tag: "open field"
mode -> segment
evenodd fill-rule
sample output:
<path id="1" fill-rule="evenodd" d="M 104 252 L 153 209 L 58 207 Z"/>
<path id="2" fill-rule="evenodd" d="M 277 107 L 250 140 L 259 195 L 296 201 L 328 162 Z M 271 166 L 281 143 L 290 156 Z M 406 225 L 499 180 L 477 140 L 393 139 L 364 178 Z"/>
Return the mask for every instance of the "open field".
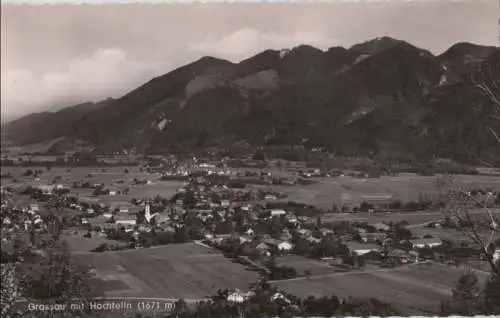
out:
<path id="1" fill-rule="evenodd" d="M 375 297 L 381 301 L 385 301 L 401 308 L 435 312 L 439 310 L 440 300 L 450 297 L 455 282 L 459 277 L 462 271 L 457 268 L 431 263 L 369 272 L 347 273 L 334 274 L 327 277 L 322 277 L 298 280 L 282 281 L 275 283 L 277 287 L 297 296 L 305 297 L 312 295 L 319 297 L 333 294 L 345 297 Z M 479 277 L 484 276 L 480 271 Z"/>
<path id="2" fill-rule="evenodd" d="M 94 267 L 97 275 L 98 283 L 106 296 L 115 297 L 147 297 L 172 298 L 201 299 L 216 293 L 217 289 L 236 288 L 247 290 L 250 284 L 257 280 L 257 273 L 245 269 L 242 265 L 232 262 L 219 253 L 210 248 L 191 243 L 187 243 L 136 250 L 119 251 L 115 252 L 75 254 L 75 258 L 80 262 Z"/>
<path id="3" fill-rule="evenodd" d="M 347 177 L 327 178 L 314 178 L 318 182 L 314 184 L 306 186 L 275 186 L 274 188 L 289 195 L 285 200 L 298 202 L 315 205 L 321 208 L 329 209 L 335 204 L 360 204 L 363 200 L 362 196 L 371 195 L 392 195 L 394 199 L 404 201 L 415 201 L 424 195 L 431 195 L 436 193 L 435 177 L 419 176 L 412 174 L 402 174 L 393 177 L 385 176 L 380 178 L 364 179 Z M 458 181 L 465 183 L 500 191 L 500 177 L 496 176 L 468 175 L 461 175 L 456 177 Z"/>
<path id="4" fill-rule="evenodd" d="M 420 225 L 424 226 L 424 223 L 434 221 L 438 221 L 444 218 L 444 214 L 440 211 L 418 211 L 416 212 L 393 212 L 375 213 L 374 215 L 370 215 L 367 213 L 336 213 L 324 214 L 321 219 L 324 223 L 339 221 L 358 221 L 371 223 L 386 222 L 392 221 L 393 222 L 397 222 L 405 220 L 409 223 L 411 227 L 416 227 Z M 481 209 L 471 210 L 470 214 L 475 217 L 485 216 L 487 215 L 485 211 Z M 500 217 L 500 209 L 491 209 L 492 214 L 497 217 Z"/>
<path id="5" fill-rule="evenodd" d="M 305 275 L 308 270 L 310 275 L 319 275 L 330 274 L 335 273 L 335 270 L 327 263 L 297 255 L 287 255 L 276 258 L 276 265 L 290 267 L 295 269 L 299 275 Z"/>
<path id="6" fill-rule="evenodd" d="M 421 227 L 416 229 L 411 229 L 413 235 L 418 236 L 432 235 L 433 236 L 445 240 L 457 242 L 473 242 L 471 238 L 470 238 L 458 229 L 451 229 L 447 228 L 443 229 L 444 228 L 437 229 Z M 482 231 L 477 234 L 484 240 L 488 240 L 492 232 L 488 231 Z"/>
<path id="7" fill-rule="evenodd" d="M 79 252 L 87 252 L 92 250 L 96 248 L 101 244 L 106 243 L 116 245 L 123 245 L 124 243 L 122 242 L 111 240 L 105 237 L 97 235 L 96 233 L 92 233 L 92 238 L 86 238 L 82 236 L 88 232 L 85 230 L 81 230 L 74 229 L 63 231 L 61 238 L 68 244 L 70 251 L 78 253 Z M 77 232 L 77 235 L 74 235 L 74 232 Z"/>
<path id="8" fill-rule="evenodd" d="M 2 174 L 10 172 L 17 182 L 11 186 L 21 186 L 24 184 L 33 185 L 50 184 L 56 176 L 62 178 L 55 183 L 70 186 L 75 182 L 79 181 L 99 184 L 104 183 L 106 188 L 111 187 L 118 190 L 129 188 L 130 192 L 126 195 L 108 196 L 99 196 L 97 202 L 101 203 L 117 202 L 129 202 L 133 198 L 154 197 L 158 195 L 168 198 L 174 195 L 179 187 L 183 183 L 180 181 L 159 181 L 159 175 L 142 172 L 136 167 L 125 167 L 118 166 L 114 167 L 54 167 L 47 171 L 45 167 L 8 167 L 2 168 Z M 71 189 L 72 193 L 80 197 L 90 197 L 93 191 L 92 189 Z M 22 175 L 27 169 L 43 171 L 38 180 L 34 180 L 33 177 L 23 177 Z M 133 185 L 134 179 L 143 180 L 150 180 L 151 184 L 141 185 Z M 2 185 L 12 184 L 12 180 L 6 179 L 2 179 Z M 125 173 L 125 169 L 129 169 L 129 173 Z M 118 185 L 116 181 L 124 181 Z M 91 177 L 87 177 L 90 173 Z"/>

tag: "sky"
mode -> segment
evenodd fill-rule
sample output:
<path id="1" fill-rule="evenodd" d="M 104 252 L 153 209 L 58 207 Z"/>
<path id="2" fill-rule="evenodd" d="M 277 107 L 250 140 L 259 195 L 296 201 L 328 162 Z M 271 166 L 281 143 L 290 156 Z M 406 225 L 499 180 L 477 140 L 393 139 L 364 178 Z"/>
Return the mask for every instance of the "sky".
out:
<path id="1" fill-rule="evenodd" d="M 1 5 L 1 108 L 2 122 L 33 112 L 51 111 L 88 101 L 96 102 L 111 97 L 116 99 L 153 78 L 206 55 L 238 61 L 269 48 L 274 49 L 290 48 L 302 44 L 309 44 L 321 49 L 337 46 L 347 47 L 380 36 L 391 36 L 438 54 L 458 42 L 468 42 L 485 45 L 499 45 L 499 4 L 498 0 L 440 1 L 414 1 L 318 3 L 240 4 L 186 4 L 70 5 Z"/>

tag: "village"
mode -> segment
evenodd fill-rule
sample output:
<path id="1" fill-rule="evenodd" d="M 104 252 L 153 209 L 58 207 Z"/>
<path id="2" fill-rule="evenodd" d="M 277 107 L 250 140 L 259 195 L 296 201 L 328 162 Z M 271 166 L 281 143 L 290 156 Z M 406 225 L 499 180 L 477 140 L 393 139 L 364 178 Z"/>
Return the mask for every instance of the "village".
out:
<path id="1" fill-rule="evenodd" d="M 17 185 L 2 185 L 2 251 L 9 251 L 9 233 L 36 233 L 48 236 L 54 231 L 59 231 L 76 254 L 104 254 L 130 250 L 150 250 L 152 254 L 160 248 L 174 245 L 193 244 L 218 252 L 226 258 L 256 272 L 262 278 L 279 285 L 302 278 L 317 279 L 343 273 L 367 273 L 393 269 L 408 270 L 423 263 L 434 263 L 457 269 L 462 262 L 484 264 L 484 255 L 481 250 L 460 233 L 460 229 L 467 226 L 463 221 L 436 213 L 437 207 L 430 202 L 401 202 L 388 195 L 363 195 L 359 204 L 334 204 L 328 209 L 305 203 L 295 202 L 283 189 L 311 186 L 320 179 L 336 179 L 345 177 L 343 173 L 317 170 L 286 172 L 282 169 L 258 168 L 230 168 L 225 161 L 210 163 L 195 158 L 187 163 L 179 163 L 168 160 L 156 167 L 150 161 L 138 167 L 112 168 L 97 168 L 77 179 L 69 177 L 72 168 L 58 169 L 69 176 L 64 177 L 52 171 L 58 168 L 25 168 Z M 160 182 L 176 182 L 169 195 L 137 195 L 143 189 Z M 498 192 L 477 191 L 472 194 L 485 199 L 498 221 Z M 247 293 L 243 287 L 234 289 L 227 297 L 232 301 L 244 301 Z M 487 219 L 477 219 L 478 224 L 486 229 L 490 226 Z M 108 178 L 104 178 L 109 169 L 115 172 Z M 500 249 L 496 249 L 495 260 L 500 256 Z M 477 267 L 477 271 L 485 271 L 484 267 Z M 442 233 L 453 233 L 444 237 Z M 361 178 L 355 175 L 347 178 Z M 482 209 L 476 209 L 479 216 Z"/>

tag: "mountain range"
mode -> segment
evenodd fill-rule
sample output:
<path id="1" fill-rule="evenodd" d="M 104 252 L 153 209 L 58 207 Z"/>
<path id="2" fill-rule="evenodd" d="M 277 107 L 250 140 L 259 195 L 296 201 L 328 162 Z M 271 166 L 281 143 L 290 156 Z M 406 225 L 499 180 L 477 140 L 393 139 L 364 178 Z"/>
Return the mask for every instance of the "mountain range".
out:
<path id="1" fill-rule="evenodd" d="M 500 76 L 500 48 L 464 43 L 455 44 L 439 56 L 403 41 L 387 37 L 381 37 L 347 48 L 333 47 L 325 51 L 305 45 L 283 50 L 267 50 L 238 63 L 211 57 L 205 57 L 155 78 L 120 98 L 68 107 L 58 111 L 27 115 L 2 126 L 2 137 L 16 146 L 56 140 L 51 150 L 56 153 L 66 151 L 78 144 L 89 144 L 98 154 L 133 149 L 139 152 L 155 153 L 170 149 L 189 147 L 226 146 L 241 141 L 256 145 L 304 145 L 308 147 L 324 147 L 338 154 L 353 155 L 383 154 L 396 157 L 432 158 L 439 157 L 465 162 L 500 162 L 500 148 L 490 130 L 500 131 L 500 121 L 494 117 L 494 103 L 477 88 L 476 80 L 498 80 Z"/>

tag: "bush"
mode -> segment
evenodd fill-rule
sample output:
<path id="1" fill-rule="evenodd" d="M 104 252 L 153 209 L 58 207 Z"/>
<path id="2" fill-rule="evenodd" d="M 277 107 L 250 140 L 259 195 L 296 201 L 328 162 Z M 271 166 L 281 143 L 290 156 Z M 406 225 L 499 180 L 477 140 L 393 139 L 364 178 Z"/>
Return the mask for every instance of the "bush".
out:
<path id="1" fill-rule="evenodd" d="M 109 250 L 109 247 L 107 243 L 103 243 L 93 250 L 92 251 L 92 252 L 96 252 L 101 253 L 105 251 Z"/>

